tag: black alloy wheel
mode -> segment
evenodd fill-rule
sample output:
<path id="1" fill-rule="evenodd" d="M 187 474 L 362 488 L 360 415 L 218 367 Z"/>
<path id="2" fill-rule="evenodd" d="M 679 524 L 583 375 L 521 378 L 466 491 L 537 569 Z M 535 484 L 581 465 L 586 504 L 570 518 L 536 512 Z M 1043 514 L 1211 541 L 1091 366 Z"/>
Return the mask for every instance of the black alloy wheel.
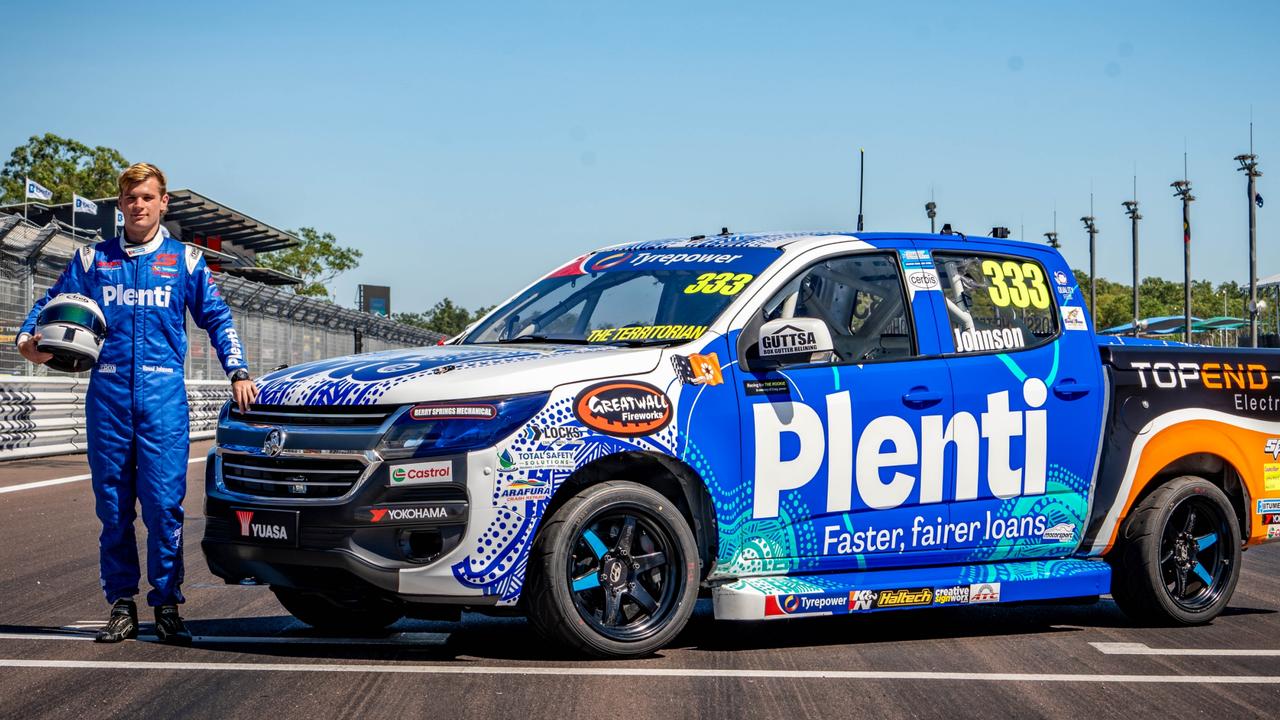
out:
<path id="1" fill-rule="evenodd" d="M 1232 565 L 1230 556 L 1221 540 L 1230 536 L 1226 517 L 1218 506 L 1200 495 L 1191 495 L 1180 500 L 1170 513 L 1161 538 L 1160 553 L 1160 567 L 1166 590 L 1171 600 L 1186 611 L 1195 612 L 1212 605 L 1219 599 L 1225 589 Z"/>
<path id="2" fill-rule="evenodd" d="M 1235 511 L 1223 491 L 1207 480 L 1186 475 L 1167 482 L 1146 495 L 1131 511 L 1107 560 L 1112 566 L 1112 596 L 1126 615 L 1139 623 L 1157 625 L 1192 625 L 1210 622 L 1226 607 L 1238 581 L 1241 552 L 1241 535 Z"/>
<path id="3" fill-rule="evenodd" d="M 524 598 L 531 621 L 543 635 L 584 653 L 601 657 L 632 657 L 647 654 L 669 642 L 687 622 L 696 599 L 698 558 L 693 532 L 669 499 L 647 487 L 626 481 L 613 481 L 590 487 L 564 504 L 546 522 L 536 541 Z"/>
<path id="4" fill-rule="evenodd" d="M 618 507 L 593 517 L 581 531 L 567 560 L 571 591 L 580 616 L 604 636 L 624 642 L 644 639 L 656 632 L 673 609 L 675 594 L 681 578 L 669 564 L 674 540 L 641 507 Z"/>

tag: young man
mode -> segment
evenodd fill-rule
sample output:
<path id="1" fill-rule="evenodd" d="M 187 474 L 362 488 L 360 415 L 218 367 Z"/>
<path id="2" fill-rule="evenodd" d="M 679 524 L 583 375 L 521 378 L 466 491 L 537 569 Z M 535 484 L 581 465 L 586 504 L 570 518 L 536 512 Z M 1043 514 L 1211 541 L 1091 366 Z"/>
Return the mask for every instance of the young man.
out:
<path id="1" fill-rule="evenodd" d="M 141 163 L 129 167 L 119 178 L 119 206 L 125 217 L 124 236 L 79 249 L 54 286 L 34 305 L 17 338 L 20 354 L 39 365 L 53 357 L 36 349 L 41 336 L 33 334 L 39 313 L 52 297 L 69 291 L 95 300 L 106 317 L 108 332 L 92 375 L 86 401 L 88 455 L 98 517 L 101 521 L 100 550 L 101 584 L 112 609 L 106 627 L 95 637 L 98 642 L 116 642 L 137 636 L 138 622 L 134 596 L 139 592 L 140 572 L 134 525 L 139 502 L 147 532 L 148 604 L 155 608 L 155 631 L 161 641 L 188 645 L 192 639 L 178 614 L 183 576 L 182 535 L 189 446 L 189 418 L 184 379 L 186 345 L 185 312 L 189 310 L 197 326 L 207 331 L 217 354 L 232 383 L 233 400 L 243 409 L 256 399 L 257 390 L 249 375 L 231 315 L 199 250 L 172 239 L 160 224 L 168 202 L 165 175 L 153 165 Z"/>

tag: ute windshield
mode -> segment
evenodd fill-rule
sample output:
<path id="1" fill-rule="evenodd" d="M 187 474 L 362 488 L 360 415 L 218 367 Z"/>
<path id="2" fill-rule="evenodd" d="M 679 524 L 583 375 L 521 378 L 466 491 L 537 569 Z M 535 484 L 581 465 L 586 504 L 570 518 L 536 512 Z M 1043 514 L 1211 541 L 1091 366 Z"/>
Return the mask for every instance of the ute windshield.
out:
<path id="1" fill-rule="evenodd" d="M 774 248 L 680 248 L 645 251 L 605 251 L 583 257 L 548 275 L 490 315 L 462 339 L 463 344 L 496 343 L 526 343 L 609 344 L 627 346 L 683 343 L 700 337 L 717 316 L 781 253 Z"/>

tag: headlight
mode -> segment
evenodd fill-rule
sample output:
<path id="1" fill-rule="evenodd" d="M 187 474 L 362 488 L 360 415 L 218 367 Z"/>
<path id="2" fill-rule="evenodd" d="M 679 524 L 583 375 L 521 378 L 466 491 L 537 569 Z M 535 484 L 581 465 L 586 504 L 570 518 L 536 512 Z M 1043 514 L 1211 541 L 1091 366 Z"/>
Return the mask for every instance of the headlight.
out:
<path id="1" fill-rule="evenodd" d="M 524 424 L 546 404 L 549 393 L 500 399 L 453 402 L 425 403 L 412 406 L 408 411 L 402 414 L 384 436 L 378 448 L 380 454 L 387 459 L 447 454 L 489 447 Z"/>

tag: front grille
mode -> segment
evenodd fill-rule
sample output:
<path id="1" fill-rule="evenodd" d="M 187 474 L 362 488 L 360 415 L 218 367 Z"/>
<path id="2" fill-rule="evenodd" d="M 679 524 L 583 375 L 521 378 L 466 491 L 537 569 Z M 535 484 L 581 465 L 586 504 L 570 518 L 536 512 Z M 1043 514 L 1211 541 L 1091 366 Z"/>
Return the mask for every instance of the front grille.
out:
<path id="1" fill-rule="evenodd" d="M 367 467 L 362 461 L 352 458 L 296 457 L 265 457 L 250 455 L 227 454 L 222 456 L 222 478 L 227 489 L 242 494 L 270 498 L 315 499 L 341 497 L 351 490 Z"/>
<path id="2" fill-rule="evenodd" d="M 381 405 L 355 406 L 309 406 L 265 405 L 253 404 L 247 412 L 241 412 L 234 404 L 230 410 L 229 418 L 240 422 L 271 425 L 338 427 L 379 427 L 399 406 Z"/>

